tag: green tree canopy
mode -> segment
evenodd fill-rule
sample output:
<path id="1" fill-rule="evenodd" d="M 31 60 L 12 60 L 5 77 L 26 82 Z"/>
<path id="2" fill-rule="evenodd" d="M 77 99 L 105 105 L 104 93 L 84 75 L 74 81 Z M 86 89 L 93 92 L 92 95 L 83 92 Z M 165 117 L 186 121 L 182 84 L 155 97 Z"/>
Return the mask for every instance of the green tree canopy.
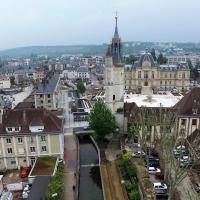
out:
<path id="1" fill-rule="evenodd" d="M 168 60 L 166 59 L 168 58 L 164 57 L 162 53 L 160 53 L 157 60 L 158 64 L 166 64 Z"/>
<path id="2" fill-rule="evenodd" d="M 10 76 L 10 80 L 12 86 L 13 85 L 15 84 L 15 77 L 14 76 Z"/>
<path id="3" fill-rule="evenodd" d="M 82 80 L 79 80 L 77 83 L 77 89 L 79 93 L 83 94 L 86 90 L 86 89 Z"/>
<path id="4" fill-rule="evenodd" d="M 89 120 L 90 126 L 95 132 L 95 136 L 97 139 L 98 140 L 103 140 L 105 137 L 107 135 L 114 131 L 116 127 L 116 121 L 114 116 L 111 111 L 102 100 L 98 100 L 95 104 L 94 107 L 89 116 Z"/>

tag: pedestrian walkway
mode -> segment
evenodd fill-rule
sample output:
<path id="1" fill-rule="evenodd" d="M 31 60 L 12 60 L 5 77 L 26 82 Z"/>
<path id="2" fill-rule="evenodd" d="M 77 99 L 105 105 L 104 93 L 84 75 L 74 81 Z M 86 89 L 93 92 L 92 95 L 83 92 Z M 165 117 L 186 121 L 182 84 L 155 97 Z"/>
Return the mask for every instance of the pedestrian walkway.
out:
<path id="1" fill-rule="evenodd" d="M 64 199 L 67 200 L 75 200 L 76 198 L 76 194 L 75 190 L 77 189 L 77 181 L 76 172 L 78 163 L 77 160 L 78 159 L 77 154 L 78 149 L 77 148 L 77 144 L 76 139 L 74 135 L 65 135 L 64 138 L 64 159 L 65 163 L 64 168 L 64 183 L 65 187 L 64 194 Z"/>

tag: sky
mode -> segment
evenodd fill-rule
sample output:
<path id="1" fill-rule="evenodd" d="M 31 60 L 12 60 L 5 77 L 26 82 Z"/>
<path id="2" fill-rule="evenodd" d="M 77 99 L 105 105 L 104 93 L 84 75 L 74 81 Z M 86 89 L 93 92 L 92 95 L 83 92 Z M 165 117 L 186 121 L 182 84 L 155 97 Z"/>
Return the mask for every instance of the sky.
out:
<path id="1" fill-rule="evenodd" d="M 110 42 L 112 36 L 114 31 L 115 19 L 114 19 L 116 11 L 118 12 L 118 21 L 119 33 L 123 41 L 136 41 L 177 42 L 200 42 L 200 0 L 0 0 L 0 50 L 17 47 L 40 45 L 65 45 L 88 44 L 101 44 Z"/>

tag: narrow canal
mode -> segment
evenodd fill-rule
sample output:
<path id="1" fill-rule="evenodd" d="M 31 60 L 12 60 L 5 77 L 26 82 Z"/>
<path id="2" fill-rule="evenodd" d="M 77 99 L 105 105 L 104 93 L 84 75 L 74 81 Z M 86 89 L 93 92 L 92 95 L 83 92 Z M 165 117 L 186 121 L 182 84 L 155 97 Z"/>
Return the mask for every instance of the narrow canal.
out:
<path id="1" fill-rule="evenodd" d="M 97 150 L 95 146 L 89 136 L 84 136 L 83 138 L 79 138 L 80 150 L 80 167 L 79 188 L 79 200 L 103 200 L 103 197 L 101 179 L 99 165 L 99 160 Z"/>

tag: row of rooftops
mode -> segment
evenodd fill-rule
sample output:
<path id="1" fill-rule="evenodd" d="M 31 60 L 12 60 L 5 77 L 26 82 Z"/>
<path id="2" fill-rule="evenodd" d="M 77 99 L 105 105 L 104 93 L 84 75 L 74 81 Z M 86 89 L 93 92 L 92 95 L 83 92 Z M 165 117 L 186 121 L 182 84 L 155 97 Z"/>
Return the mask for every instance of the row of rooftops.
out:
<path id="1" fill-rule="evenodd" d="M 43 126 L 42 132 L 41 130 L 40 133 L 48 133 L 53 134 L 62 132 L 62 120 L 60 119 L 51 112 L 45 109 L 41 109 L 31 108 L 29 109 L 16 109 L 5 111 L 5 113 L 3 113 L 2 119 L 2 123 L 0 123 L 0 134 L 24 134 L 26 135 L 31 133 L 30 128 L 33 127 Z M 8 132 L 7 129 L 9 128 L 17 128 L 17 131 L 12 132 L 14 131 Z"/>
<path id="2" fill-rule="evenodd" d="M 126 71 L 130 71 L 136 69 L 136 68 L 140 68 L 142 67 L 144 62 L 149 62 L 151 67 L 154 68 L 156 68 L 162 71 L 170 71 L 185 70 L 187 69 L 188 71 L 189 68 L 187 64 L 188 63 L 179 63 L 175 65 L 164 64 L 160 65 L 155 61 L 154 62 L 153 56 L 149 53 L 146 52 L 145 54 L 141 55 L 141 58 L 140 56 L 139 61 L 137 61 L 132 65 L 125 65 L 125 69 Z"/>

